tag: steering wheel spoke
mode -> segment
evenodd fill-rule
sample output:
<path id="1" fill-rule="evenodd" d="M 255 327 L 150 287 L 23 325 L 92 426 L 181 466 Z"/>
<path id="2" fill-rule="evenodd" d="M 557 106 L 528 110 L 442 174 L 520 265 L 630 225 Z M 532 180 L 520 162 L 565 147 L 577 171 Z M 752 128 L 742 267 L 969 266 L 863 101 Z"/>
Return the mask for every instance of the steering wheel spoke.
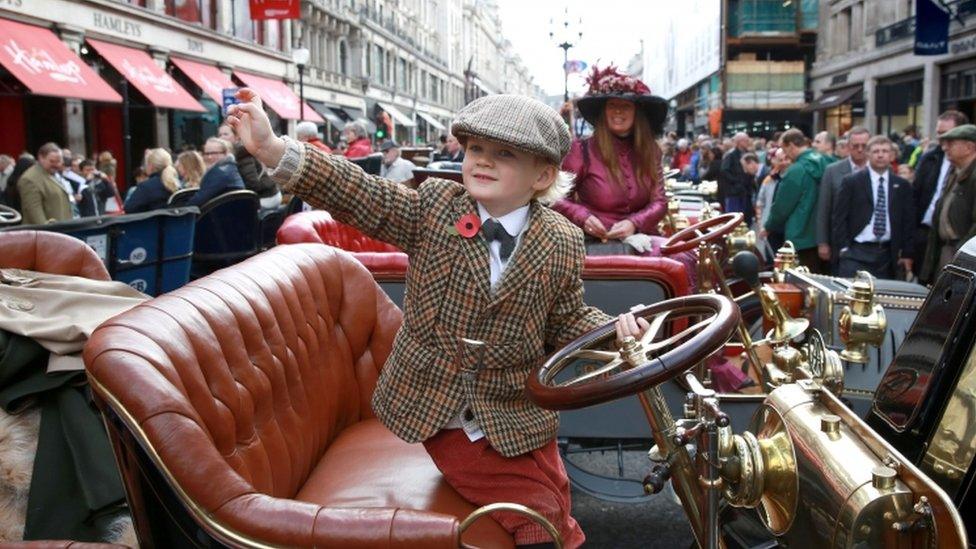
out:
<path id="1" fill-rule="evenodd" d="M 624 365 L 626 361 L 618 356 L 618 358 L 597 369 L 575 378 L 559 384 L 558 387 L 566 387 L 582 383 L 611 372 Z"/>
<path id="2" fill-rule="evenodd" d="M 717 241 L 733 231 L 744 219 L 744 215 L 739 212 L 734 212 L 720 215 L 716 217 L 699 222 L 672 235 L 660 248 L 662 255 L 670 255 L 695 249 L 700 243 L 705 242 L 709 243 Z"/>

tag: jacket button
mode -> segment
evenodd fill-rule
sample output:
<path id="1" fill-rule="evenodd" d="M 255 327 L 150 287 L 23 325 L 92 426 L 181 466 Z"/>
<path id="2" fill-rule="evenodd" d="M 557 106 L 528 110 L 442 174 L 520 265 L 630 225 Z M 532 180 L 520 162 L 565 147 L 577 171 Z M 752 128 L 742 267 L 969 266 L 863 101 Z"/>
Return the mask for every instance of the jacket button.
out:
<path id="1" fill-rule="evenodd" d="M 468 422 L 470 422 L 474 420 L 474 416 L 473 411 L 469 408 L 464 411 L 463 415 L 463 419 Z"/>

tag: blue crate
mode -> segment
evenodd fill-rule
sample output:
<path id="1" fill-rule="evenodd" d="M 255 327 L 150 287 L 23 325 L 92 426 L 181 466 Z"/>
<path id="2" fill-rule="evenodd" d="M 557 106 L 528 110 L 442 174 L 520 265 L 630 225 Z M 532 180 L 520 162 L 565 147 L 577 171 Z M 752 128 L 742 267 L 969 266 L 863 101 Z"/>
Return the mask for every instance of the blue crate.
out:
<path id="1" fill-rule="evenodd" d="M 58 232 L 77 238 L 87 243 L 103 261 L 112 279 L 124 282 L 143 292 L 154 296 L 176 289 L 189 281 L 193 247 L 195 223 L 200 210 L 195 207 L 182 207 L 120 216 L 91 217 L 42 225 L 11 227 L 3 230 L 42 230 Z"/>

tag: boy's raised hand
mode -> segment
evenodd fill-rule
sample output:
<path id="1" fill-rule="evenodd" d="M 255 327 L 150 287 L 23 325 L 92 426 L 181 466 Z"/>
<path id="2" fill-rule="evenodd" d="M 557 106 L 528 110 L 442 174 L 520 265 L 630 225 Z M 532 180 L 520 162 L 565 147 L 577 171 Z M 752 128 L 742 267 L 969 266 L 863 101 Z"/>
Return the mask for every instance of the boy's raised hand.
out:
<path id="1" fill-rule="evenodd" d="M 235 93 L 240 102 L 229 107 L 226 121 L 235 131 L 245 148 L 260 162 L 265 166 L 272 168 L 276 167 L 285 151 L 285 145 L 284 140 L 275 135 L 267 115 L 262 108 L 262 102 L 259 96 L 252 90 L 248 88 L 242 88 Z"/>

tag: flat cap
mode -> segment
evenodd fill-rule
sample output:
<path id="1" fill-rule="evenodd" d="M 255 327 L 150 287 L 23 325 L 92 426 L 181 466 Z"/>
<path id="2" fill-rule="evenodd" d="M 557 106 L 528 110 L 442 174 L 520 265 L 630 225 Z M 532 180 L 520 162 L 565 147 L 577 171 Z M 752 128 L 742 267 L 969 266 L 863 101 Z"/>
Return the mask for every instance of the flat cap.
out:
<path id="1" fill-rule="evenodd" d="M 569 150 L 571 143 L 571 136 L 567 125 L 554 109 L 530 97 L 510 94 L 498 94 L 481 97 L 470 103 L 460 110 L 450 130 L 463 144 L 468 135 L 508 145 L 541 157 L 559 165 Z"/>
<path id="2" fill-rule="evenodd" d="M 938 140 L 966 140 L 976 142 L 976 125 L 970 124 L 963 124 L 939 135 Z"/>
<path id="3" fill-rule="evenodd" d="M 381 144 L 379 148 L 381 152 L 385 152 L 391 149 L 396 148 L 400 148 L 399 144 L 393 140 L 386 140 Z"/>

